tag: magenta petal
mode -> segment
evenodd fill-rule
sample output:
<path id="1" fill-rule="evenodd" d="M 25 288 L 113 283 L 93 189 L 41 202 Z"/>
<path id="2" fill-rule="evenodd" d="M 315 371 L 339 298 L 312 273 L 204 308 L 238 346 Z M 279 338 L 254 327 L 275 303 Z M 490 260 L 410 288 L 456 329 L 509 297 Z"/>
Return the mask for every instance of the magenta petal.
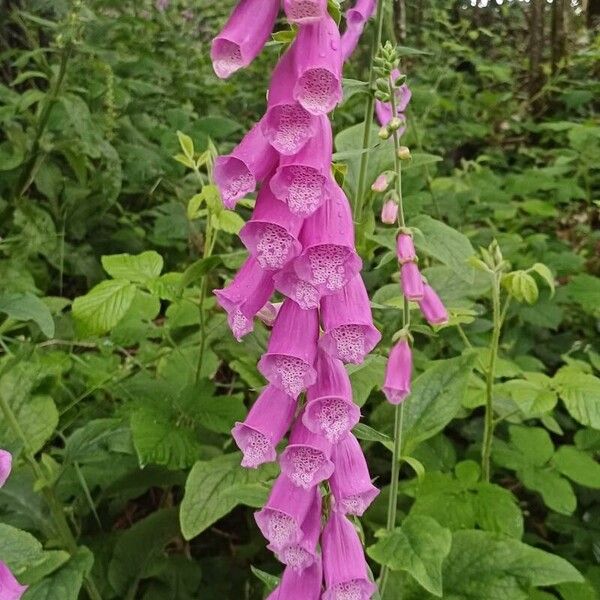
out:
<path id="1" fill-rule="evenodd" d="M 294 86 L 297 78 L 293 52 L 288 51 L 282 57 L 273 72 L 268 93 L 268 105 L 267 112 L 261 121 L 261 129 L 264 136 L 276 151 L 283 155 L 292 155 L 298 153 L 302 147 L 315 133 L 317 126 L 316 117 L 309 112 L 298 103 L 293 96 Z"/>
<path id="2" fill-rule="evenodd" d="M 301 416 L 298 416 L 292 428 L 288 445 L 280 456 L 281 471 L 297 486 L 308 489 L 329 478 L 333 471 L 333 465 L 330 459 L 332 445 L 326 438 L 309 430 L 304 424 Z"/>
<path id="3" fill-rule="evenodd" d="M 376 0 L 358 0 L 353 7 L 346 12 L 346 30 L 342 36 L 341 41 L 342 57 L 345 62 L 354 51 L 363 32 L 365 25 L 374 12 L 376 7 Z"/>
<path id="4" fill-rule="evenodd" d="M 341 81 L 342 62 L 340 36 L 338 28 L 334 20 L 327 14 L 318 22 L 301 27 L 292 48 L 294 53 L 298 77 L 293 90 L 294 98 L 310 113 L 315 115 L 329 113 L 343 97 Z"/>
<path id="5" fill-rule="evenodd" d="M 318 309 L 321 294 L 318 288 L 314 285 L 305 281 L 298 276 L 292 263 L 291 263 L 274 275 L 273 281 L 277 290 L 297 303 L 303 310 Z"/>
<path id="6" fill-rule="evenodd" d="M 332 355 L 345 362 L 360 364 L 364 358 L 377 344 L 382 336 L 373 324 L 371 310 L 368 295 L 361 277 L 357 275 L 338 293 L 323 297 L 321 301 L 321 315 L 324 333 L 320 341 L 321 346 Z"/>
<path id="7" fill-rule="evenodd" d="M 425 284 L 423 297 L 419 304 L 419 306 L 423 315 L 428 322 L 433 325 L 440 325 L 445 324 L 448 320 L 448 313 L 443 303 L 433 288 L 427 284 Z"/>
<path id="8" fill-rule="evenodd" d="M 352 514 L 360 517 L 378 494 L 379 490 L 372 484 L 366 460 L 358 441 L 353 434 L 348 434 L 332 449 L 332 460 L 334 464 L 334 471 L 329 481 L 332 492 L 335 498 L 338 509 L 345 514 Z"/>
<path id="9" fill-rule="evenodd" d="M 7 451 L 0 449 L 0 488 L 4 485 L 8 478 L 10 474 L 12 467 L 12 455 Z"/>
<path id="10" fill-rule="evenodd" d="M 417 258 L 415 250 L 412 236 L 406 233 L 400 233 L 397 238 L 396 247 L 397 251 L 397 255 L 398 261 L 402 264 L 406 262 L 415 261 Z"/>
<path id="11" fill-rule="evenodd" d="M 398 216 L 398 204 L 393 200 L 389 200 L 383 203 L 381 214 L 381 222 L 385 224 L 393 224 L 397 222 Z"/>
<path id="12" fill-rule="evenodd" d="M 258 369 L 270 383 L 296 398 L 303 389 L 315 381 L 315 372 L 313 365 L 316 354 L 319 327 L 318 322 L 318 315 L 316 310 L 304 310 L 289 298 L 284 301 L 273 327 L 271 337 L 269 341 L 267 353 L 263 355 L 258 364 Z"/>
<path id="13" fill-rule="evenodd" d="M 317 119 L 318 125 L 316 133 L 302 148 L 297 154 L 290 156 L 282 156 L 277 170 L 270 182 L 271 189 L 276 196 L 288 205 L 290 211 L 296 215 L 306 217 L 313 213 L 322 204 L 330 178 L 332 147 L 332 135 L 331 124 L 328 118 L 324 116 Z"/>
<path id="14" fill-rule="evenodd" d="M 264 463 L 274 461 L 276 457 L 276 447 L 287 432 L 292 423 L 296 408 L 296 400 L 273 386 L 269 385 L 261 393 L 252 407 L 243 423 L 237 422 L 232 431 L 232 435 L 244 455 L 241 466 L 255 468 Z"/>
<path id="15" fill-rule="evenodd" d="M 28 588 L 29 587 L 20 585 L 4 562 L 0 561 L 0 600 L 19 600 Z"/>
<path id="16" fill-rule="evenodd" d="M 356 530 L 350 521 L 337 510 L 333 510 L 323 531 L 321 543 L 323 556 L 324 576 L 326 591 L 322 596 L 323 600 L 341 600 L 348 598 L 359 600 L 369 600 L 376 590 L 376 586 L 369 580 L 367 567 L 362 546 Z"/>
<path id="17" fill-rule="evenodd" d="M 411 389 L 412 367 L 412 354 L 409 342 L 406 338 L 402 338 L 398 342 L 392 349 L 387 363 L 383 391 L 390 403 L 395 404 L 401 403 L 408 395 Z"/>
<path id="18" fill-rule="evenodd" d="M 239 234 L 242 241 L 263 269 L 272 270 L 280 269 L 293 258 L 301 252 L 301 247 L 298 237 L 303 222 L 302 218 L 291 213 L 287 205 L 276 198 L 271 191 L 269 185 L 264 185 L 259 192 L 251 219 L 244 226 Z"/>
<path id="19" fill-rule="evenodd" d="M 249 65 L 260 52 L 271 35 L 280 6 L 280 0 L 240 0 L 220 33 L 214 39 L 211 46 L 211 58 L 214 70 L 218 77 L 225 79 L 236 71 Z"/>
<path id="20" fill-rule="evenodd" d="M 305 251 L 292 263 L 299 277 L 319 290 L 321 296 L 334 293 L 344 287 L 360 270 L 362 263 L 354 248 L 354 231 L 351 212 L 348 202 L 340 187 L 332 183 L 330 188 L 331 192 L 322 205 L 315 213 L 306 219 L 299 238 Z"/>
<path id="21" fill-rule="evenodd" d="M 216 157 L 213 175 L 225 206 L 230 209 L 234 208 L 237 200 L 254 191 L 258 182 L 262 181 L 274 168 L 278 159 L 277 154 L 263 135 L 261 121 L 250 130 L 230 155 Z"/>
<path id="22" fill-rule="evenodd" d="M 244 264 L 229 285 L 222 289 L 213 290 L 219 304 L 228 314 L 228 321 L 234 335 L 239 342 L 244 335 L 253 330 L 253 318 L 269 299 L 273 292 L 272 273 L 263 270 L 255 259 L 250 257 Z"/>
<path id="23" fill-rule="evenodd" d="M 410 261 L 401 265 L 401 285 L 404 296 L 410 301 L 418 302 L 424 297 L 424 288 L 421 274 L 417 265 L 415 262 Z"/>
<path id="24" fill-rule="evenodd" d="M 321 596 L 322 578 L 322 562 L 320 556 L 317 555 L 315 560 L 310 567 L 300 572 L 290 567 L 285 569 L 280 583 L 274 591 L 268 596 L 267 600 L 320 600 Z"/>
<path id="25" fill-rule="evenodd" d="M 264 508 L 255 513 L 255 519 L 261 532 L 273 548 L 278 549 L 299 542 L 302 538 L 302 525 L 314 500 L 314 490 L 309 490 L 296 486 L 284 475 L 280 475 L 274 484 Z"/>
<path id="26" fill-rule="evenodd" d="M 403 117 L 403 114 L 407 107 L 413 94 L 407 84 L 404 84 L 396 89 L 396 107 L 397 111 L 396 115 L 392 115 L 392 110 L 391 103 L 386 103 L 376 100 L 375 109 L 378 120 L 381 126 L 386 126 L 394 116 Z M 394 69 L 391 74 L 392 82 L 399 78 L 401 74 L 398 69 Z M 404 129 L 398 130 L 400 136 L 404 131 Z"/>
<path id="27" fill-rule="evenodd" d="M 313 23 L 324 17 L 327 13 L 327 0 L 283 0 L 283 7 L 289 21 L 298 24 L 304 24 Z"/>
<path id="28" fill-rule="evenodd" d="M 360 408 L 352 401 L 352 390 L 350 380 L 343 363 L 339 360 L 330 356 L 325 350 L 319 349 L 315 365 L 316 373 L 316 383 L 307 389 L 307 402 L 303 416 L 303 421 L 307 428 L 315 433 L 325 436 L 331 443 L 335 444 L 349 432 L 358 422 L 360 418 Z"/>

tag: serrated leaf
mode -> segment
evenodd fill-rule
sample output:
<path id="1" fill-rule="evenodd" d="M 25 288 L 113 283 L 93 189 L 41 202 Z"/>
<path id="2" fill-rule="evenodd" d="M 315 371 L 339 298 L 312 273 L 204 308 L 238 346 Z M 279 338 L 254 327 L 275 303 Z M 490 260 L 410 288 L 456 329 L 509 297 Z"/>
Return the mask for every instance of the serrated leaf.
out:
<path id="1" fill-rule="evenodd" d="M 600 465 L 587 453 L 572 446 L 565 445 L 559 447 L 552 460 L 558 471 L 573 481 L 583 486 L 596 489 L 600 488 Z"/>
<path id="2" fill-rule="evenodd" d="M 143 283 L 148 280 L 159 276 L 163 267 L 163 259 L 160 254 L 154 251 L 148 251 L 135 255 L 126 254 L 108 255 L 102 256 L 102 265 L 106 272 L 114 279 L 119 279 L 134 282 Z"/>
<path id="3" fill-rule="evenodd" d="M 186 134 L 178 130 L 177 135 L 180 145 L 180 146 L 184 153 L 187 158 L 191 160 L 194 158 L 194 144 L 192 138 Z"/>
<path id="4" fill-rule="evenodd" d="M 600 430 L 600 378 L 593 376 L 571 367 L 562 367 L 551 381 L 572 417 L 580 423 Z"/>
<path id="5" fill-rule="evenodd" d="M 55 326 L 51 313 L 48 307 L 42 300 L 30 293 L 24 293 L 22 294 L 4 294 L 0 295 L 0 313 L 4 313 L 11 319 L 18 321 L 32 321 L 36 323 L 44 335 L 49 338 L 54 336 Z"/>

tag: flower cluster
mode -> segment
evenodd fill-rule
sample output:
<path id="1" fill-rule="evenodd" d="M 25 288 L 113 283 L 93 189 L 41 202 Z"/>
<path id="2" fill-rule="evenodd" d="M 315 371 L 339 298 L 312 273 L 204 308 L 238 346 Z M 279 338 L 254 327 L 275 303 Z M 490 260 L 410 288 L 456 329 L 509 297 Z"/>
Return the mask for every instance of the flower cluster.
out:
<path id="1" fill-rule="evenodd" d="M 374 592 L 360 540 L 348 515 L 361 516 L 379 492 L 372 483 L 361 447 L 351 430 L 360 418 L 344 363 L 360 364 L 382 337 L 373 324 L 368 295 L 360 273 L 362 263 L 355 249 L 353 223 L 348 199 L 331 174 L 333 138 L 328 114 L 342 98 L 342 66 L 375 8 L 375 2 L 359 0 L 346 16 L 348 27 L 343 37 L 327 10 L 327 0 L 283 0 L 287 20 L 297 25 L 297 35 L 274 69 L 268 91 L 266 113 L 229 155 L 217 157 L 213 176 L 225 205 L 233 209 L 239 199 L 259 188 L 253 213 L 239 234 L 250 255 L 229 286 L 214 292 L 220 305 L 227 313 L 229 325 L 238 341 L 252 330 L 255 316 L 273 324 L 268 346 L 257 367 L 268 383 L 252 407 L 245 421 L 234 426 L 232 434 L 243 455 L 242 466 L 252 468 L 277 459 L 277 446 L 289 432 L 288 444 L 278 457 L 281 470 L 265 506 L 256 513 L 256 522 L 273 552 L 286 567 L 281 581 L 270 599 L 368 600 Z M 272 31 L 281 0 L 241 0 L 212 44 L 211 56 L 216 74 L 224 79 L 250 63 L 259 53 Z M 279 307 L 269 302 L 275 291 L 285 298 Z"/>
<path id="2" fill-rule="evenodd" d="M 27 586 L 20 585 L 6 564 L 0 560 L 0 600 L 19 600 L 27 589 Z M 4 485 L 10 474 L 12 466 L 12 455 L 7 451 L 0 449 L 0 488 Z"/>

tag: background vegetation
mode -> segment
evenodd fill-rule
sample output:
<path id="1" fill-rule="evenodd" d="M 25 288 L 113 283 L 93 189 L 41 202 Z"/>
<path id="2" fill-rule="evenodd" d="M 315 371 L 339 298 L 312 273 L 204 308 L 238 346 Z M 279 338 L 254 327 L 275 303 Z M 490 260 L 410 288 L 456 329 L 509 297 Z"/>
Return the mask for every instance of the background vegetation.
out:
<path id="1" fill-rule="evenodd" d="M 243 472 L 228 433 L 264 384 L 255 367 L 267 333 L 261 327 L 239 346 L 208 291 L 221 285 L 245 259 L 235 235 L 249 214 L 250 202 L 236 214 L 223 210 L 209 178 L 213 156 L 229 149 L 264 110 L 264 89 L 282 41 L 274 41 L 251 68 L 226 82 L 216 80 L 208 58 L 208 44 L 232 6 L 232 1 L 3 0 L 0 19 L 0 446 L 16 454 L 16 470 L 0 494 L 0 556 L 30 588 L 25 599 L 262 599 L 280 571 L 254 525 L 251 508 L 264 502 L 275 468 Z M 600 313 L 600 172 L 598 3 L 561 0 L 470 4 L 449 0 L 396 1 L 383 37 L 399 41 L 412 95 L 404 141 L 414 154 L 403 179 L 408 222 L 424 234 L 417 238 L 427 275 L 452 311 L 451 324 L 438 332 L 416 325 L 417 379 L 406 413 L 398 520 L 405 537 L 378 541 L 373 534 L 385 525 L 392 414 L 379 389 L 387 352 L 402 316 L 392 233 L 375 223 L 382 197 L 369 198 L 374 215 L 360 223 L 359 238 L 376 319 L 385 338 L 373 357 L 352 373 L 356 400 L 362 407 L 365 422 L 357 429 L 382 492 L 362 523 L 374 571 L 380 562 L 393 569 L 385 600 L 442 597 L 451 600 L 589 600 L 600 597 Z M 347 71 L 346 100 L 335 112 L 337 173 L 352 198 L 356 185 L 365 97 L 357 81 L 368 79 L 369 31 Z M 490 481 L 480 465 L 486 400 L 494 409 Z M 392 155 L 384 144 L 371 151 L 369 182 L 390 165 Z"/>

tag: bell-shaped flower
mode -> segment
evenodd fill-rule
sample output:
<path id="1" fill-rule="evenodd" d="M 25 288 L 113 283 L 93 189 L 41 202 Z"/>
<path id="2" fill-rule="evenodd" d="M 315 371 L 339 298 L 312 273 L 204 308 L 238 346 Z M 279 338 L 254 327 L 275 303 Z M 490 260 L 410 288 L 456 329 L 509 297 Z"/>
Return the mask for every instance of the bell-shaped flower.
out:
<path id="1" fill-rule="evenodd" d="M 0 561 L 0 600 L 20 600 L 23 595 L 28 588 L 28 586 L 23 586 L 17 581 L 8 567 L 4 562 Z"/>
<path id="2" fill-rule="evenodd" d="M 298 416 L 292 428 L 288 445 L 281 454 L 279 460 L 282 473 L 288 477 L 294 484 L 305 489 L 309 489 L 330 477 L 333 471 L 333 464 L 330 459 L 332 444 L 323 436 L 312 432 L 304 424 L 301 416 Z"/>
<path id="3" fill-rule="evenodd" d="M 315 490 L 309 490 L 295 485 L 283 474 L 276 479 L 268 499 L 264 507 L 255 513 L 255 519 L 262 534 L 268 541 L 272 549 L 282 549 L 286 546 L 300 542 L 303 536 L 302 525 L 313 503 Z"/>
<path id="4" fill-rule="evenodd" d="M 377 0 L 357 0 L 354 6 L 345 13 L 346 23 L 346 29 L 341 39 L 342 56 L 344 61 L 348 59 L 354 51 L 363 32 L 365 25 L 375 11 Z"/>
<path id="5" fill-rule="evenodd" d="M 393 224 L 397 222 L 398 216 L 398 204 L 393 200 L 386 200 L 382 206 L 381 214 L 380 218 L 382 223 L 387 224 Z"/>
<path id="6" fill-rule="evenodd" d="M 220 156 L 216 158 L 213 173 L 215 182 L 220 192 L 224 205 L 230 209 L 234 208 L 237 201 L 248 194 L 254 192 L 257 184 L 270 174 L 277 163 L 278 157 L 276 152 L 265 137 L 262 130 L 261 121 L 251 129 L 229 155 Z"/>
<path id="7" fill-rule="evenodd" d="M 424 293 L 421 301 L 419 302 L 419 306 L 423 315 L 430 325 L 441 325 L 448 322 L 448 313 L 441 299 L 432 287 L 427 284 L 424 284 Z"/>
<path id="8" fill-rule="evenodd" d="M 402 337 L 391 350 L 386 367 L 385 377 L 383 391 L 388 401 L 392 404 L 399 404 L 407 397 L 411 389 L 412 369 L 413 369 L 411 348 L 407 337 Z"/>
<path id="9" fill-rule="evenodd" d="M 320 291 L 317 286 L 303 280 L 296 271 L 294 266 L 294 262 L 287 265 L 281 270 L 274 275 L 273 279 L 275 287 L 278 291 L 295 301 L 303 310 L 318 309 L 321 295 Z"/>
<path id="10" fill-rule="evenodd" d="M 331 356 L 320 347 L 315 364 L 316 374 L 316 383 L 307 389 L 307 402 L 303 415 L 303 422 L 308 429 L 327 438 L 333 444 L 338 443 L 358 422 L 360 418 L 360 408 L 353 402 L 351 383 L 347 372 L 343 364 L 340 360 Z"/>
<path id="11" fill-rule="evenodd" d="M 244 422 L 237 422 L 232 430 L 232 435 L 243 454 L 242 466 L 251 468 L 255 468 L 266 462 L 276 461 L 276 446 L 286 434 L 292 423 L 296 408 L 296 400 L 270 384 L 261 393 L 250 410 Z"/>
<path id="12" fill-rule="evenodd" d="M 283 7 L 289 21 L 295 23 L 303 25 L 304 24 L 313 23 L 323 18 L 327 13 L 327 0 L 283 0 Z"/>
<path id="13" fill-rule="evenodd" d="M 381 338 L 381 333 L 374 327 L 368 295 L 361 276 L 357 275 L 338 293 L 323 297 L 321 301 L 321 316 L 324 333 L 319 344 L 331 355 L 347 363 L 361 364 L 368 353 L 375 347 Z"/>
<path id="14" fill-rule="evenodd" d="M 12 467 L 12 454 L 5 450 L 0 449 L 0 488 L 4 485 L 10 474 Z"/>
<path id="15" fill-rule="evenodd" d="M 334 509 L 331 513 L 323 532 L 321 540 L 325 583 L 326 590 L 322 597 L 323 600 L 369 600 L 376 590 L 376 586 L 369 580 L 366 561 L 361 543 L 353 524 L 340 512 Z"/>
<path id="16" fill-rule="evenodd" d="M 251 219 L 242 228 L 239 235 L 242 241 L 248 249 L 251 255 L 255 257 L 261 267 L 268 270 L 278 270 L 302 251 L 298 237 L 303 222 L 302 218 L 291 213 L 287 205 L 276 198 L 267 184 L 264 184 L 259 192 Z"/>
<path id="17" fill-rule="evenodd" d="M 233 333 L 238 341 L 245 335 L 253 330 L 253 318 L 269 299 L 274 290 L 271 272 L 263 270 L 255 258 L 249 257 L 229 285 L 222 289 L 213 290 L 219 304 L 228 314 L 228 322 Z"/>
<path id="18" fill-rule="evenodd" d="M 317 310 L 304 310 L 291 300 L 286 298 L 281 308 L 273 327 L 267 350 L 258 363 L 258 369 L 268 381 L 292 397 L 296 398 L 304 388 L 315 382 L 315 371 L 313 365 L 316 355 L 319 327 Z"/>
<path id="19" fill-rule="evenodd" d="M 298 542 L 291 544 L 279 549 L 269 547 L 269 549 L 274 551 L 278 559 L 289 567 L 297 571 L 302 571 L 312 565 L 317 558 L 317 546 L 321 531 L 321 513 L 322 503 L 321 494 L 319 488 L 315 486 L 314 491 L 314 500 L 301 527 L 302 531 L 302 537 Z"/>
<path id="20" fill-rule="evenodd" d="M 294 87 L 297 79 L 294 52 L 288 51 L 282 56 L 273 72 L 268 93 L 267 104 L 267 111 L 261 122 L 261 129 L 265 137 L 276 151 L 283 155 L 292 155 L 298 153 L 304 144 L 315 134 L 317 127 L 317 118 L 300 105 L 294 98 Z"/>
<path id="21" fill-rule="evenodd" d="M 331 123 L 325 115 L 317 119 L 318 126 L 315 134 L 302 148 L 297 154 L 289 156 L 282 156 L 278 168 L 270 182 L 271 188 L 276 197 L 287 204 L 291 212 L 302 217 L 306 217 L 312 214 L 322 203 L 331 178 L 332 134 Z"/>
<path id="22" fill-rule="evenodd" d="M 407 262 L 413 262 L 417 260 L 417 256 L 416 254 L 412 236 L 408 233 L 402 232 L 397 236 L 396 247 L 398 261 L 401 265 Z"/>
<path id="23" fill-rule="evenodd" d="M 397 114 L 393 115 L 392 107 L 390 102 L 383 102 L 376 99 L 375 108 L 377 118 L 381 126 L 386 126 L 395 115 L 405 121 L 404 113 L 412 97 L 412 93 L 407 84 L 403 84 L 395 89 L 396 105 Z M 391 74 L 392 83 L 402 75 L 398 69 L 394 69 Z M 402 135 L 405 131 L 405 127 L 401 127 L 398 131 L 398 135 Z"/>
<path id="24" fill-rule="evenodd" d="M 422 277 L 416 262 L 410 261 L 402 264 L 400 271 L 401 286 L 403 295 L 410 301 L 418 302 L 424 297 L 424 287 Z"/>
<path id="25" fill-rule="evenodd" d="M 334 471 L 329 481 L 330 487 L 336 502 L 337 509 L 343 513 L 361 516 L 378 494 L 379 490 L 372 484 L 366 460 L 360 445 L 354 435 L 348 434 L 332 449 L 332 461 L 334 465 Z"/>
<path id="26" fill-rule="evenodd" d="M 220 33 L 216 36 L 212 42 L 210 54 L 214 70 L 218 77 L 225 79 L 238 70 L 248 66 L 260 52 L 270 37 L 280 8 L 280 0 L 240 0 Z"/>
<path id="27" fill-rule="evenodd" d="M 322 576 L 322 564 L 321 557 L 318 555 L 312 565 L 303 571 L 298 571 L 290 567 L 286 568 L 279 584 L 267 598 L 267 600 L 321 600 Z"/>
<path id="28" fill-rule="evenodd" d="M 337 25 L 328 13 L 316 23 L 301 26 L 292 47 L 295 59 L 297 76 L 293 91 L 293 97 L 309 112 L 315 115 L 328 113 L 340 102 L 343 96 L 342 87 L 342 61 L 340 35 Z"/>

